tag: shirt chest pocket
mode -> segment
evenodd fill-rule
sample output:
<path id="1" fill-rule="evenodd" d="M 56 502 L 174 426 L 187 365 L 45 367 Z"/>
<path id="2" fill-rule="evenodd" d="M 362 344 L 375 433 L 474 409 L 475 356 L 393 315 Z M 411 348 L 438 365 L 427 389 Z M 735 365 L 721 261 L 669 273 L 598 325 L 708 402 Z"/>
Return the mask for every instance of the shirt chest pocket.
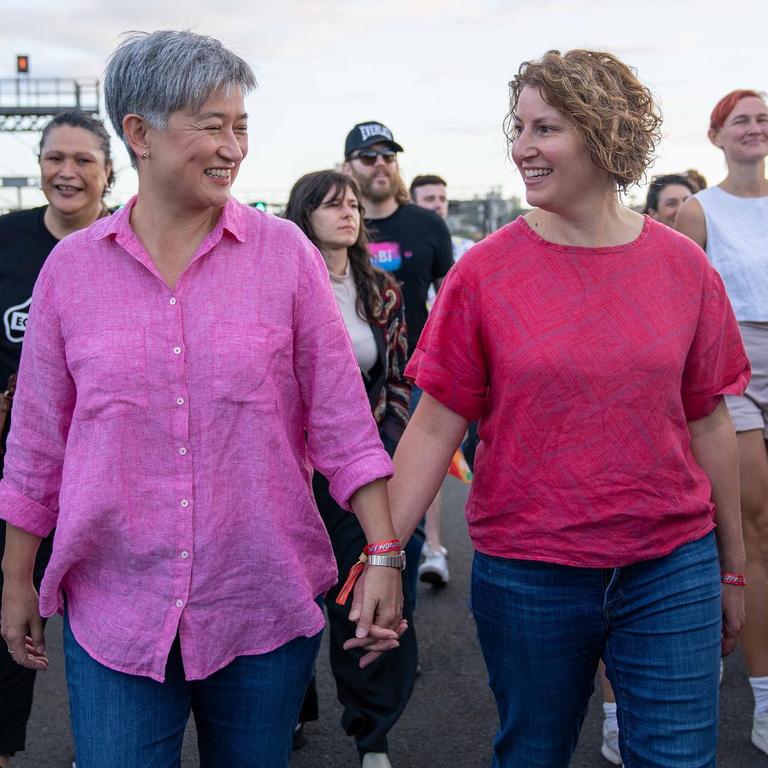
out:
<path id="1" fill-rule="evenodd" d="M 292 330 L 283 327 L 238 323 L 217 323 L 215 340 L 212 346 L 214 354 L 212 363 L 214 400 L 245 405 L 261 412 L 273 412 L 277 410 L 277 402 L 281 381 L 292 374 Z"/>
<path id="2" fill-rule="evenodd" d="M 81 334 L 68 339 L 66 347 L 67 362 L 77 390 L 77 399 L 73 417 L 77 419 L 94 419 L 109 418 L 145 410 L 148 406 L 149 393 L 146 372 L 146 356 L 144 331 L 133 329 L 105 329 L 89 334 Z"/>

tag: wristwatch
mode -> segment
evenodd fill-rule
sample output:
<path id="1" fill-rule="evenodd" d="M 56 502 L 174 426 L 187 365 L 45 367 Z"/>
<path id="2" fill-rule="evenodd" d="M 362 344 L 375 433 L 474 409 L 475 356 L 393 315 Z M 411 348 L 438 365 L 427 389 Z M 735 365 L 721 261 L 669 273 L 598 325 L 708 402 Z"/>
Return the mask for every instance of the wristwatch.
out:
<path id="1" fill-rule="evenodd" d="M 405 553 L 402 549 L 398 554 L 384 554 L 377 555 L 375 554 L 367 556 L 367 564 L 374 566 L 381 566 L 397 568 L 402 571 L 404 571 L 406 567 L 406 558 Z"/>

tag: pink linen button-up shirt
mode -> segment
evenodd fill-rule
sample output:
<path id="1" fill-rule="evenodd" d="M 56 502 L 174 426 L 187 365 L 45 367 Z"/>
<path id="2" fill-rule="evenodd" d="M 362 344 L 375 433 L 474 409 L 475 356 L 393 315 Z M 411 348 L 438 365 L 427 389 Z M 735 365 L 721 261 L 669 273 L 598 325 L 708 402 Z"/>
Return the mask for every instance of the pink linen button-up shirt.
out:
<path id="1" fill-rule="evenodd" d="M 51 253 L 36 284 L 25 339 L 4 476 L 0 486 L 0 518 L 41 537 L 56 527 L 52 558 L 41 587 L 40 610 L 45 617 L 66 608 L 75 638 L 95 660 L 113 669 L 163 681 L 167 655 L 178 632 L 187 679 L 204 679 L 239 655 L 266 653 L 294 638 L 315 635 L 323 626 L 323 613 L 314 600 L 338 579 L 329 540 L 310 490 L 312 465 L 329 478 L 332 495 L 347 509 L 349 497 L 364 484 L 391 474 L 391 462 L 384 451 L 320 254 L 293 224 L 229 200 L 212 232 L 204 240 L 174 290 L 165 283 L 128 221 L 135 198 L 124 209 L 63 240 Z"/>

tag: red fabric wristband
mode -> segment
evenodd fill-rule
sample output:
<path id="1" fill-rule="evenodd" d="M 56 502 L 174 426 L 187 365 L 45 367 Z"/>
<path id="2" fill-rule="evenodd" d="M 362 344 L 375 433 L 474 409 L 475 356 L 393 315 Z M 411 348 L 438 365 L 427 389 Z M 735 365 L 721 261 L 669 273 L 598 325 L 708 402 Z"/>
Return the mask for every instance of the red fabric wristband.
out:
<path id="1" fill-rule="evenodd" d="M 746 586 L 747 581 L 745 576 L 742 574 L 722 572 L 720 578 L 722 583 L 742 587 Z"/>

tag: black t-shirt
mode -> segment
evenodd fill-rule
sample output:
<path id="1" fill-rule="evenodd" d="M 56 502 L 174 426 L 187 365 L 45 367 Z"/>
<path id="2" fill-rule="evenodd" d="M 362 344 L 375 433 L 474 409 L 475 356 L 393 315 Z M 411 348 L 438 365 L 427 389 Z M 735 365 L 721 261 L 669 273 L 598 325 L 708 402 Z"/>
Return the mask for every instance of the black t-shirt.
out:
<path id="1" fill-rule="evenodd" d="M 29 210 L 14 212 L 0 217 L 0 309 L 3 325 L 0 335 L 0 386 L 5 389 L 10 375 L 18 371 L 22 345 L 34 284 L 47 257 L 58 241 L 45 227 L 43 219 L 46 206 Z"/>
<path id="2" fill-rule="evenodd" d="M 365 219 L 372 241 L 370 247 L 373 264 L 392 273 L 401 285 L 402 289 L 408 333 L 409 357 L 413 351 L 427 319 L 427 296 L 430 285 L 436 280 L 444 277 L 453 264 L 451 236 L 445 222 L 434 212 L 412 204 L 401 205 L 390 217 L 375 220 Z"/>

